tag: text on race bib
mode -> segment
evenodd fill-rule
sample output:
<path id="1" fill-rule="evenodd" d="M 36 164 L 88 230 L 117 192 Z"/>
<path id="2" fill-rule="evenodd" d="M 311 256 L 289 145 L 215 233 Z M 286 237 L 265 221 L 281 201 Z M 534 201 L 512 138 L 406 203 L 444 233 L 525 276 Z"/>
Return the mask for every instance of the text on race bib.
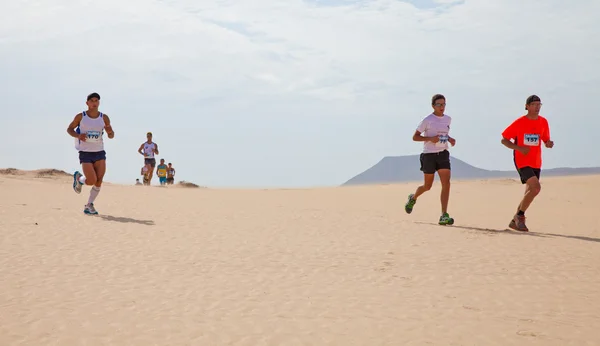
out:
<path id="1" fill-rule="evenodd" d="M 539 139 L 539 134 L 525 134 L 524 137 L 524 144 L 528 146 L 539 146 L 539 142 L 540 138 Z"/>
<path id="2" fill-rule="evenodd" d="M 439 140 L 436 144 L 436 146 L 440 146 L 441 147 L 446 146 L 446 145 L 448 142 L 449 137 L 448 134 L 440 133 L 438 135 Z"/>
<path id="3" fill-rule="evenodd" d="M 102 137 L 102 133 L 99 131 L 89 131 L 87 132 L 86 133 L 86 141 L 89 142 L 98 142 L 100 141 Z"/>

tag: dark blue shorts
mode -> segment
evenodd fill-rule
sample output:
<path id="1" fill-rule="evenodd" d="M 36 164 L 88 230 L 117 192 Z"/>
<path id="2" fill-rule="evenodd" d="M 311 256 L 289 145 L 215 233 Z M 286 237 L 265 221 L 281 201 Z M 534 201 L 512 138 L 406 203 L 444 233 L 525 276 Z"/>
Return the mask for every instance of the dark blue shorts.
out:
<path id="1" fill-rule="evenodd" d="M 144 159 L 145 164 L 150 164 L 150 165 L 153 169 L 156 165 L 156 159 L 154 158 L 145 158 L 145 161 Z"/>
<path id="2" fill-rule="evenodd" d="M 101 160 L 106 160 L 106 154 L 104 150 L 97 152 L 87 152 L 79 151 L 79 157 L 80 163 L 94 163 Z"/>

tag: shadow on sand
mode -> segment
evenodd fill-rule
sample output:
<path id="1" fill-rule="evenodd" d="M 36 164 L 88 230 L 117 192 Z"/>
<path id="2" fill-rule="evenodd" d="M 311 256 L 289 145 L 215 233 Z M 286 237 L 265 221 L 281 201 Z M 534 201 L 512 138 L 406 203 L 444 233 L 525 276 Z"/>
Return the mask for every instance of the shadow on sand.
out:
<path id="1" fill-rule="evenodd" d="M 106 221 L 120 222 L 123 223 L 135 223 L 150 226 L 155 225 L 154 221 L 150 220 L 141 220 L 125 217 L 117 217 L 109 215 L 99 215 L 100 218 Z"/>
<path id="2" fill-rule="evenodd" d="M 472 230 L 477 231 L 497 234 L 501 233 L 503 234 L 518 235 L 532 236 L 541 237 L 547 237 L 546 235 L 534 232 L 522 232 L 514 231 L 508 228 L 502 229 L 483 228 L 470 226 L 462 226 L 458 225 L 444 226 L 438 225 L 437 223 L 427 222 L 421 222 L 415 221 L 415 223 L 420 224 L 437 226 L 442 227 L 446 227 L 457 228 L 467 230 Z"/>
<path id="3" fill-rule="evenodd" d="M 484 232 L 493 233 L 498 233 L 514 235 L 519 235 L 541 237 L 556 237 L 580 240 L 594 242 L 600 242 L 600 238 L 596 238 L 581 236 L 574 236 L 548 233 L 534 232 L 524 232 L 514 231 L 508 228 L 502 229 L 496 229 L 467 226 L 454 225 L 450 226 L 441 226 L 435 223 L 427 222 L 421 222 L 415 221 L 415 223 L 420 224 L 431 225 L 443 227 L 450 227 Z"/>
<path id="4" fill-rule="evenodd" d="M 543 233 L 549 236 L 555 237 L 559 237 L 572 239 L 576 239 L 585 241 L 596 242 L 600 242 L 600 239 L 598 238 L 589 237 L 581 236 L 577 236 L 561 235 L 559 234 Z"/>

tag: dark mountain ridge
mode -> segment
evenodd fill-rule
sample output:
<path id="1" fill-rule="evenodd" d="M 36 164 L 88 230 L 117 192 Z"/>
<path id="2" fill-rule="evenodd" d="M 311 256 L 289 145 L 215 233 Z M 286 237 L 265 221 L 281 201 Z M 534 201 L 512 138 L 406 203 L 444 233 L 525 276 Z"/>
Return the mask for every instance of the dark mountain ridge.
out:
<path id="1" fill-rule="evenodd" d="M 385 157 L 373 166 L 342 184 L 342 186 L 351 185 L 380 184 L 384 184 L 397 183 L 423 180 L 422 173 L 419 169 L 420 165 L 419 159 L 420 155 L 409 155 L 405 156 L 391 156 Z M 462 180 L 475 179 L 502 178 L 518 178 L 517 172 L 513 170 L 501 171 L 503 170 L 487 170 L 473 166 L 455 157 L 451 157 L 452 167 L 452 179 Z M 543 169 L 542 176 L 562 176 L 596 174 L 600 174 L 600 167 L 582 167 L 576 168 L 560 167 L 558 168 Z"/>

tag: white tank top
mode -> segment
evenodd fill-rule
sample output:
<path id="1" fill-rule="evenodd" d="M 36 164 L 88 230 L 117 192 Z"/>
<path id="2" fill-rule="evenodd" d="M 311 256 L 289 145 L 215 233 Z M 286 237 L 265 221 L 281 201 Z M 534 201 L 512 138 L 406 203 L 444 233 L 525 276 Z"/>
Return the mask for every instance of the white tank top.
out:
<path id="1" fill-rule="evenodd" d="M 154 154 L 155 144 L 153 143 L 148 144 L 146 141 L 143 148 L 145 158 L 154 158 Z"/>
<path id="2" fill-rule="evenodd" d="M 86 140 L 82 141 L 77 138 L 75 140 L 75 148 L 80 151 L 87 152 L 98 152 L 104 150 L 103 141 L 103 137 L 105 124 L 103 119 L 103 115 L 101 112 L 97 118 L 90 118 L 84 110 L 82 113 L 82 118 L 79 125 L 76 130 L 77 133 L 87 133 Z"/>

